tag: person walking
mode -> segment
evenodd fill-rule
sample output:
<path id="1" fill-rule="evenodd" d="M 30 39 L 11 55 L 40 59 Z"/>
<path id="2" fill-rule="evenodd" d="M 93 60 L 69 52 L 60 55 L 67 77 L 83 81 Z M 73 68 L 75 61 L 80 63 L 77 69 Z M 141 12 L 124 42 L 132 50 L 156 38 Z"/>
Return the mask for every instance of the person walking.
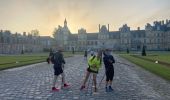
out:
<path id="1" fill-rule="evenodd" d="M 102 53 L 100 52 L 98 52 L 96 57 L 95 55 L 94 55 L 89 58 L 88 61 L 88 66 L 87 71 L 85 76 L 85 80 L 84 78 L 83 83 L 80 89 L 81 90 L 83 90 L 85 87 L 87 81 L 91 73 L 92 75 L 93 73 L 93 78 L 94 88 L 94 92 L 97 92 L 97 86 L 96 88 L 97 84 L 96 78 L 99 70 L 99 69 L 101 66 L 101 62 L 102 58 L 101 57 Z"/>
<path id="2" fill-rule="evenodd" d="M 87 50 L 85 50 L 84 54 L 84 58 L 87 59 Z"/>
<path id="3" fill-rule="evenodd" d="M 106 92 L 110 92 L 113 91 L 112 86 L 111 88 L 112 84 L 112 83 L 114 75 L 114 68 L 113 63 L 115 63 L 114 57 L 111 55 L 111 51 L 107 49 L 108 50 L 105 50 L 104 54 L 103 52 L 104 56 L 103 59 L 105 67 L 106 81 L 106 88 L 105 86 Z"/>
<path id="4" fill-rule="evenodd" d="M 63 57 L 62 50 L 63 49 L 59 48 L 58 51 L 55 52 L 51 58 L 52 63 L 54 64 L 53 69 L 54 67 L 54 77 L 53 82 L 52 91 L 60 91 L 58 90 L 60 89 L 55 87 L 57 80 L 58 76 L 61 75 L 62 77 L 62 87 L 68 87 L 69 86 L 65 81 L 65 76 L 63 71 L 63 67 L 65 63 L 65 61 Z"/>

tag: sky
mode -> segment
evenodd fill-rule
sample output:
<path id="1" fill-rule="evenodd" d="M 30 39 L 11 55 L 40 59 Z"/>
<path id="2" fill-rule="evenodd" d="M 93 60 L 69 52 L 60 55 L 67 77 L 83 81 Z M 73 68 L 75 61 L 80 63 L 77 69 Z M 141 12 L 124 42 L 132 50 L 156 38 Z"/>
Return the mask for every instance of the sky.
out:
<path id="1" fill-rule="evenodd" d="M 98 32 L 98 25 L 105 25 L 110 24 L 110 31 L 118 31 L 120 27 L 124 24 L 128 24 L 131 28 L 131 30 L 136 30 L 138 26 L 143 30 L 147 22 L 153 24 L 153 21 L 157 20 L 159 21 L 169 19 L 170 21 L 170 0 L 0 0 L 0 30 L 9 30 L 13 33 L 17 32 L 21 33 L 25 32 L 29 32 L 35 29 L 39 30 L 40 35 L 45 36 L 52 36 L 54 29 L 59 25 L 63 26 L 65 17 L 67 19 L 68 27 L 73 34 L 78 32 L 78 29 L 82 28 L 86 29 L 86 31 L 90 33 L 94 32 Z"/>

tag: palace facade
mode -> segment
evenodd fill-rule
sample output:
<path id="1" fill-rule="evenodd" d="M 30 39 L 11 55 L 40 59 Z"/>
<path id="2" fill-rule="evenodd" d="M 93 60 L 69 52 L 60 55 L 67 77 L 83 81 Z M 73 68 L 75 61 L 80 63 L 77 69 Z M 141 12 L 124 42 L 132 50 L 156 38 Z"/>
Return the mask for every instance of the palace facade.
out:
<path id="1" fill-rule="evenodd" d="M 60 24 L 56 30 L 55 29 L 54 37 L 57 42 L 58 47 L 59 46 L 63 46 L 65 49 L 66 50 L 70 51 L 72 50 L 81 51 L 91 49 L 97 49 L 108 48 L 114 50 L 128 50 L 126 49 L 133 50 L 141 50 L 144 45 L 147 50 L 170 50 L 170 20 L 166 20 L 166 22 L 162 21 L 155 21 L 152 25 L 148 23 L 146 24 L 145 29 L 146 30 L 140 30 L 139 26 L 137 30 L 130 30 L 130 27 L 126 24 L 119 28 L 119 31 L 110 31 L 109 28 L 109 23 L 106 27 L 106 25 L 100 25 L 99 23 L 99 31 L 95 33 L 87 33 L 85 29 L 82 28 L 78 30 L 78 33 L 74 34 L 71 33 L 67 25 L 67 23 L 66 19 L 65 19 L 63 28 Z"/>
<path id="2" fill-rule="evenodd" d="M 19 33 L 12 34 L 9 30 L 0 30 L 0 54 L 17 54 L 26 53 L 41 52 L 49 50 L 51 47 L 52 49 L 52 47 L 54 43 L 54 39 L 49 36 L 34 36 L 30 34 L 27 34 L 26 36 L 26 32 L 23 32 L 23 35 L 22 35 Z"/>

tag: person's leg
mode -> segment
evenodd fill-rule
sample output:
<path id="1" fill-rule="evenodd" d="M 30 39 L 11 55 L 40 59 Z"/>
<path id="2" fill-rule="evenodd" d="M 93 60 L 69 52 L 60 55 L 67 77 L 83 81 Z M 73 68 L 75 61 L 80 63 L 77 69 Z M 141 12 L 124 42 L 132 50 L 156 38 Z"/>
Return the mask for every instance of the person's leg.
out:
<path id="1" fill-rule="evenodd" d="M 55 87 L 57 80 L 58 76 L 56 75 L 54 75 L 53 83 L 53 87 Z"/>
<path id="2" fill-rule="evenodd" d="M 108 81 L 109 88 L 112 84 L 113 76 L 112 72 L 109 72 L 109 83 Z"/>
<path id="3" fill-rule="evenodd" d="M 62 74 L 61 72 L 62 80 L 62 85 L 64 85 L 65 81 L 65 77 L 64 68 L 64 64 L 62 64 L 62 67 L 61 65 L 63 72 Z"/>
<path id="4" fill-rule="evenodd" d="M 80 89 L 81 90 L 85 88 L 85 85 L 89 77 L 90 73 L 88 70 L 86 73 L 85 80 L 84 78 L 83 83 Z"/>
<path id="5" fill-rule="evenodd" d="M 62 65 L 62 74 L 61 72 L 62 81 L 61 86 L 67 87 L 70 86 L 70 85 L 66 83 L 65 78 L 64 65 L 63 63 Z"/>
<path id="6" fill-rule="evenodd" d="M 110 73 L 110 80 L 109 78 L 110 82 L 110 87 L 112 85 L 112 81 L 114 76 L 114 68 L 113 68 Z"/>
<path id="7" fill-rule="evenodd" d="M 93 73 L 93 78 L 94 88 L 94 92 L 97 92 L 97 83 L 96 79 L 97 75 L 96 73 Z"/>
<path id="8" fill-rule="evenodd" d="M 112 70 L 110 71 L 109 82 L 109 91 L 113 91 L 112 87 L 110 86 L 112 86 L 112 82 L 114 74 L 114 71 Z"/>
<path id="9" fill-rule="evenodd" d="M 54 71 L 54 72 L 53 84 L 52 84 L 54 88 L 55 86 L 57 81 L 58 75 L 58 71 L 56 67 L 54 66 L 56 65 L 53 65 Z"/>
<path id="10" fill-rule="evenodd" d="M 109 78 L 109 74 L 107 70 L 106 73 L 106 87 L 105 85 L 106 92 L 108 92 L 108 88 Z"/>
<path id="11" fill-rule="evenodd" d="M 62 84 L 61 85 L 65 87 L 71 86 L 70 85 L 66 83 L 65 79 L 65 75 L 64 72 L 61 74 L 62 78 Z"/>
<path id="12" fill-rule="evenodd" d="M 91 72 L 87 71 L 86 74 L 83 84 L 84 87 L 89 77 L 90 73 Z"/>
<path id="13" fill-rule="evenodd" d="M 56 75 L 54 75 L 53 83 L 52 90 L 55 91 L 59 91 L 59 89 L 55 87 L 57 80 L 58 76 Z"/>
<path id="14" fill-rule="evenodd" d="M 66 84 L 65 83 L 65 76 L 64 72 L 61 74 L 62 78 L 62 85 Z"/>

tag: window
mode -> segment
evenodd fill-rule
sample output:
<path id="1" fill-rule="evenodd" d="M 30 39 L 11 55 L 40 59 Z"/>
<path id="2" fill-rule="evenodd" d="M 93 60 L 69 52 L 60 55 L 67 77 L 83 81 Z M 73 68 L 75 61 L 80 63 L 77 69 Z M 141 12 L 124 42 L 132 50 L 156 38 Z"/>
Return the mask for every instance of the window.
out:
<path id="1" fill-rule="evenodd" d="M 160 39 L 158 39 L 158 43 L 160 43 Z"/>
<path id="2" fill-rule="evenodd" d="M 97 41 L 95 41 L 95 45 L 97 45 Z"/>
<path id="3" fill-rule="evenodd" d="M 140 39 L 141 35 L 141 34 L 139 34 L 138 36 Z"/>
<path id="4" fill-rule="evenodd" d="M 93 41 L 91 41 L 91 45 L 93 45 Z"/>

